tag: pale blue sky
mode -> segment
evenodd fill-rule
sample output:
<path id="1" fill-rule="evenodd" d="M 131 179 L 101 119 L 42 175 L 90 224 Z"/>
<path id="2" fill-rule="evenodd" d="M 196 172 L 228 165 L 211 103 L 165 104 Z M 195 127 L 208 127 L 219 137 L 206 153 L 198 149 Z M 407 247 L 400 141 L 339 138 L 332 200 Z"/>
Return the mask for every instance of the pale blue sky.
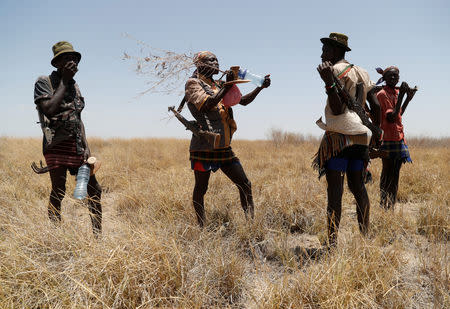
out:
<path id="1" fill-rule="evenodd" d="M 3 31 L 0 53 L 0 106 L 2 110 L 0 136 L 41 136 L 33 101 L 33 88 L 36 77 L 51 73 L 52 44 L 61 40 L 69 40 L 83 56 L 76 79 L 86 100 L 86 107 L 83 114 L 88 136 L 109 137 L 171 137 L 190 138 L 189 134 L 176 119 L 167 120 L 167 106 L 178 104 L 182 97 L 177 92 L 172 95 L 151 94 L 135 99 L 138 93 L 146 89 L 145 78 L 136 75 L 130 62 L 122 60 L 123 51 L 133 54 L 138 50 L 136 42 L 123 36 L 125 32 L 153 46 L 182 53 L 209 49 L 218 56 L 222 68 L 239 64 L 257 74 L 271 73 L 272 86 L 261 93 L 253 103 L 247 107 L 237 106 L 233 111 L 239 127 L 235 138 L 248 139 L 263 139 L 271 127 L 299 133 L 317 135 L 323 132 L 314 123 L 323 113 L 325 98 L 324 88 L 315 67 L 320 63 L 321 45 L 319 39 L 333 32 L 347 33 L 352 51 L 346 55 L 349 61 L 366 69 L 375 82 L 379 77 L 374 67 L 399 66 L 401 78 L 412 86 L 419 85 L 419 91 L 404 116 L 406 136 L 450 136 L 450 100 L 447 92 L 450 87 L 448 52 L 450 47 L 450 2 L 445 1 L 233 1 L 43 1 L 0 0 L 0 27 Z M 250 89 L 247 85 L 240 88 L 244 93 Z M 184 116 L 191 118 L 186 108 Z"/>

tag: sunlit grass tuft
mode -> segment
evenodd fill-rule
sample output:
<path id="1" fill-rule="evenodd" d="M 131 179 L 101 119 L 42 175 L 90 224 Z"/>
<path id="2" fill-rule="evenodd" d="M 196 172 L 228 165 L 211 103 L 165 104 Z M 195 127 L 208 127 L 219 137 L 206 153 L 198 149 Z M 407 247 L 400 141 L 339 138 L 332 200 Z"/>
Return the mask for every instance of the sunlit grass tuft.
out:
<path id="1" fill-rule="evenodd" d="M 47 219 L 47 204 L 50 187 L 49 175 L 36 175 L 31 170 L 30 163 L 42 159 L 40 139 L 0 138 L 0 308 L 140 308 L 163 307 L 195 308 L 406 308 L 449 307 L 449 221 L 450 154 L 448 140 L 409 139 L 409 143 L 413 164 L 402 165 L 398 202 L 393 212 L 379 209 L 379 181 L 381 161 L 373 160 L 371 167 L 375 182 L 367 187 L 371 203 L 371 229 L 366 239 L 360 235 L 357 227 L 354 200 L 346 187 L 343 199 L 343 209 L 338 249 L 308 257 L 326 238 L 326 185 L 311 168 L 311 159 L 317 149 L 318 139 L 274 130 L 268 141 L 233 141 L 233 147 L 252 183 L 256 218 L 247 222 L 241 209 L 237 189 L 220 171 L 212 175 L 205 201 L 207 222 L 203 230 L 197 226 L 192 203 L 193 176 L 188 159 L 188 141 L 171 139 L 90 139 L 92 153 L 104 163 L 96 176 L 103 188 L 102 196 L 104 232 L 99 240 L 92 236 L 87 207 L 71 199 L 74 186 L 74 177 L 68 177 L 67 194 L 62 206 L 63 223 L 56 227 Z"/>

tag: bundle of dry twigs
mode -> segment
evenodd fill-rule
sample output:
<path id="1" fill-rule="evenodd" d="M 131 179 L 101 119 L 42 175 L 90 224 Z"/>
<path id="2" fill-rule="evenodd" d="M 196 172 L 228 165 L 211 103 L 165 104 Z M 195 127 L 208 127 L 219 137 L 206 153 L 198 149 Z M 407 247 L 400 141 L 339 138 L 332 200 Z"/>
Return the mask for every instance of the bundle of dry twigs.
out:
<path id="1" fill-rule="evenodd" d="M 194 56 L 192 53 L 177 53 L 170 51 L 156 48 L 140 40 L 134 39 L 140 47 L 141 56 L 132 56 L 125 52 L 124 51 L 123 60 L 130 60 L 134 61 L 135 71 L 140 75 L 145 75 L 151 77 L 148 82 L 149 88 L 140 93 L 142 95 L 149 92 L 170 94 L 181 89 L 180 87 L 192 73 L 195 68 L 193 60 Z M 130 35 L 126 36 L 133 39 Z"/>

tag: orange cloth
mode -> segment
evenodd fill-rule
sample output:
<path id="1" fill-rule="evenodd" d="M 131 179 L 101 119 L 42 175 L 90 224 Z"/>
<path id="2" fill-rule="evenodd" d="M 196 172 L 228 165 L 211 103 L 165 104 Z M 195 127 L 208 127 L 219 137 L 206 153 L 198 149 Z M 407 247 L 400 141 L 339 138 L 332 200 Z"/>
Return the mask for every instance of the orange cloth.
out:
<path id="1" fill-rule="evenodd" d="M 384 132 L 383 141 L 399 141 L 404 139 L 404 135 L 402 121 L 401 110 L 397 118 L 393 123 L 388 121 L 386 117 L 387 113 L 395 111 L 395 106 L 397 102 L 399 91 L 398 89 L 393 89 L 383 85 L 383 89 L 377 93 L 377 98 L 380 104 L 381 112 L 381 119 L 380 124 L 381 128 Z"/>

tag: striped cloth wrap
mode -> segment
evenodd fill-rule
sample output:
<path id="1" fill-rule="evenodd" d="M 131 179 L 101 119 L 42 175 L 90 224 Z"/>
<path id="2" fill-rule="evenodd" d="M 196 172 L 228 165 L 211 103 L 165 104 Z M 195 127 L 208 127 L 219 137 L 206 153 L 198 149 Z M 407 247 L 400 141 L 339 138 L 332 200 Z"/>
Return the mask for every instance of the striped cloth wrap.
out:
<path id="1" fill-rule="evenodd" d="M 239 160 L 230 147 L 223 149 L 219 149 L 212 151 L 190 151 L 191 169 L 198 171 L 211 171 L 215 172 L 216 171 L 223 166 L 229 164 L 240 164 Z"/>
<path id="2" fill-rule="evenodd" d="M 204 161 L 220 162 L 224 163 L 227 162 L 232 161 L 237 158 L 233 151 L 231 147 L 226 148 L 222 149 L 218 149 L 211 151 L 191 151 L 189 160 Z"/>
<path id="3" fill-rule="evenodd" d="M 57 144 L 50 149 L 47 149 L 44 153 L 45 160 L 47 165 L 50 170 L 61 167 L 67 167 L 72 175 L 76 174 L 77 169 L 83 164 L 83 154 L 79 155 L 77 153 L 77 147 L 75 137 L 72 137 Z"/>
<path id="4" fill-rule="evenodd" d="M 404 163 L 408 162 L 412 163 L 412 160 L 410 156 L 408 147 L 404 140 L 403 139 L 399 141 L 383 141 L 380 150 L 384 152 L 388 153 L 388 158 L 396 160 L 400 160 Z"/>

